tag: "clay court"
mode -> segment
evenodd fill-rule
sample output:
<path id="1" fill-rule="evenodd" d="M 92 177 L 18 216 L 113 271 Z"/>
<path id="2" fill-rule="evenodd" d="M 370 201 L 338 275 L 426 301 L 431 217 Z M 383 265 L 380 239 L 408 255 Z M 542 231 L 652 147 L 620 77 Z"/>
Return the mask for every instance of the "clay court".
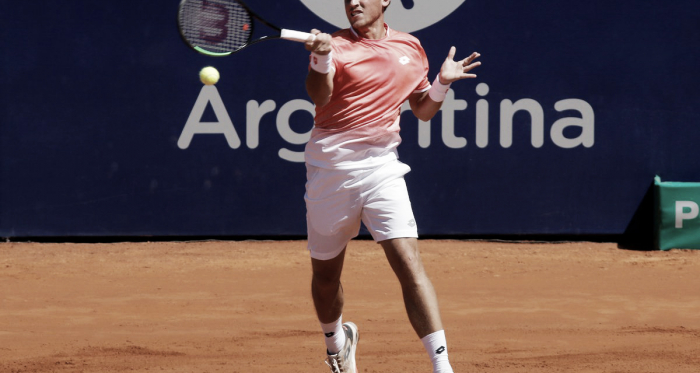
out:
<path id="1" fill-rule="evenodd" d="M 198 242 L 151 242 L 95 244 L 6 242 L 0 245 L 0 372 L 271 372 L 304 373 L 329 371 L 323 362 L 324 342 L 312 307 L 309 287 L 310 265 L 304 241 L 202 241 Z M 449 355 L 456 372 L 572 372 L 700 372 L 700 299 L 698 290 L 700 251 L 687 250 L 655 251 L 622 250 L 614 243 L 557 243 L 438 240 L 420 240 L 422 258 L 438 293 L 449 346 Z M 404 312 L 399 285 L 385 259 L 382 249 L 371 241 L 359 240 L 351 242 L 342 279 L 346 297 L 344 320 L 357 322 L 361 333 L 357 364 L 362 373 L 409 372 L 431 372 L 431 365 Z"/>

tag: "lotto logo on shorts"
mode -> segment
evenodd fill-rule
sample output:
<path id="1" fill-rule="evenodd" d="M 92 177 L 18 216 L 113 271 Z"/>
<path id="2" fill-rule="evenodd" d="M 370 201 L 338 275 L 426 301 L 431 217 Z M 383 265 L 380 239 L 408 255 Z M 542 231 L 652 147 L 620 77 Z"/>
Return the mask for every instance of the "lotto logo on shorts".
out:
<path id="1" fill-rule="evenodd" d="M 414 227 L 416 226 L 416 222 L 415 219 L 411 219 L 408 223 L 408 224 L 410 227 Z"/>

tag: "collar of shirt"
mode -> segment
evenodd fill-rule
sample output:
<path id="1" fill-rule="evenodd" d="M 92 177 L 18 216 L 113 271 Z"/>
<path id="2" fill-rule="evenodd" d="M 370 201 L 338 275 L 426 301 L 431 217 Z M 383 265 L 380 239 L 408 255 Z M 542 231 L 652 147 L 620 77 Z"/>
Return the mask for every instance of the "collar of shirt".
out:
<path id="1" fill-rule="evenodd" d="M 353 34 L 354 38 L 358 40 L 373 41 L 377 41 L 384 40 L 390 36 L 392 32 L 392 31 L 388 25 L 388 24 L 384 23 L 384 27 L 386 31 L 385 36 L 384 38 L 375 40 L 373 39 L 368 39 L 364 38 L 358 34 L 356 30 L 352 27 L 350 27 L 351 33 Z"/>

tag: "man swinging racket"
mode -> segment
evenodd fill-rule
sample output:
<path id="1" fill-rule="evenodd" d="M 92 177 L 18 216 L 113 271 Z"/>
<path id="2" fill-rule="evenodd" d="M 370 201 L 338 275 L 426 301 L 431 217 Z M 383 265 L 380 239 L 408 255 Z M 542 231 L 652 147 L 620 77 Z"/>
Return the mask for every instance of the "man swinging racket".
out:
<path id="1" fill-rule="evenodd" d="M 307 92 L 316 106 L 315 124 L 305 151 L 307 178 L 305 199 L 307 211 L 308 246 L 312 263 L 312 296 L 327 348 L 327 363 L 334 373 L 356 373 L 355 352 L 359 337 L 358 327 L 352 322 L 342 323 L 344 296 L 340 280 L 347 243 L 358 235 L 361 222 L 368 228 L 374 240 L 380 244 L 401 285 L 405 306 L 410 322 L 424 345 L 432 362 L 434 373 L 453 373 L 448 358 L 446 341 L 435 292 L 421 262 L 417 240 L 418 234 L 404 178 L 410 168 L 398 160 L 400 106 L 408 99 L 413 113 L 421 120 L 428 121 L 438 112 L 452 82 L 476 76 L 468 72 L 481 64 L 473 61 L 481 55 L 474 53 L 459 62 L 453 60 L 456 50 L 452 46 L 432 86 L 427 77 L 429 69 L 426 55 L 418 40 L 409 34 L 394 30 L 384 23 L 384 13 L 392 0 L 344 0 L 346 14 L 351 27 L 329 35 L 316 30 L 310 31 L 316 38 L 307 40 L 305 46 L 311 52 L 310 67 L 306 80 Z"/>

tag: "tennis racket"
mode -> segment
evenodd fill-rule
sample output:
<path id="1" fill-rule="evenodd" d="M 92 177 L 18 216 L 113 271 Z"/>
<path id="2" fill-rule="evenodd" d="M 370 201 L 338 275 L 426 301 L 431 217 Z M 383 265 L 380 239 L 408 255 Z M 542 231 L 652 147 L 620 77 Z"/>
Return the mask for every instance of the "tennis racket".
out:
<path id="1" fill-rule="evenodd" d="M 256 43 L 266 40 L 277 39 L 283 39 L 301 42 L 305 42 L 312 34 L 280 28 L 268 22 L 250 10 L 243 2 L 236 0 L 182 0 L 179 5 L 178 18 L 179 31 L 186 44 L 198 52 L 210 56 L 228 56 Z M 275 32 L 270 35 L 259 37 L 253 41 L 254 18 L 271 28 Z"/>

